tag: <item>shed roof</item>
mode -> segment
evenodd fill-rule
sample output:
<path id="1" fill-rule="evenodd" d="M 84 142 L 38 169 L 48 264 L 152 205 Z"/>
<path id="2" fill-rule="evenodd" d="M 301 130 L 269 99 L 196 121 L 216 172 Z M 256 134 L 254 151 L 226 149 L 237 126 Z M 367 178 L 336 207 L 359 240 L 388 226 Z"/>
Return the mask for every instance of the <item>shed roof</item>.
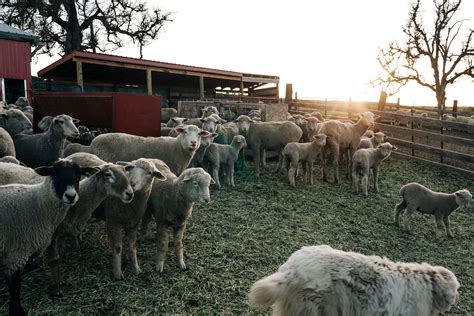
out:
<path id="1" fill-rule="evenodd" d="M 146 70 L 151 70 L 153 83 L 160 84 L 184 86 L 195 86 L 200 84 L 195 77 L 205 77 L 206 87 L 222 87 L 239 88 L 242 81 L 244 88 L 255 88 L 270 83 L 279 83 L 279 76 L 253 74 L 178 64 L 105 54 L 76 51 L 65 56 L 48 66 L 38 72 L 39 77 L 56 80 L 75 81 L 76 77 L 76 69 L 75 62 L 80 61 L 82 63 L 84 82 L 92 83 L 113 84 L 146 84 Z"/>
<path id="2" fill-rule="evenodd" d="M 30 33 L 21 30 L 10 26 L 2 22 L 0 22 L 0 38 L 7 39 L 9 39 L 19 41 L 24 41 L 32 43 L 36 43 L 39 41 L 39 37 Z"/>

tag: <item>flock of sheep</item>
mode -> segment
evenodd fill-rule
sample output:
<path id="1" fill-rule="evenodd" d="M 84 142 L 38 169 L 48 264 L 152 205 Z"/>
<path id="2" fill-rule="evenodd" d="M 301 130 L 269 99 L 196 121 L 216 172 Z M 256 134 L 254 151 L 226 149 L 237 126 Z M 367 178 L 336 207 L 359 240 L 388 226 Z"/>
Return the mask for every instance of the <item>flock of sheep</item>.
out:
<path id="1" fill-rule="evenodd" d="M 360 181 L 363 194 L 367 197 L 372 176 L 376 193 L 381 163 L 397 148 L 386 141 L 383 133 L 370 131 L 377 117 L 371 112 L 361 113 L 358 122 L 327 120 L 319 113 L 289 116 L 287 121 L 261 122 L 262 112 L 255 110 L 235 118 L 230 111 L 221 113 L 213 106 L 205 107 L 201 118 L 178 118 L 174 109 L 162 109 L 162 133 L 169 136 L 143 137 L 120 133 L 107 133 L 95 137 L 89 146 L 72 143 L 66 138 L 79 136 L 78 121 L 65 114 L 42 118 L 38 125 L 44 132 L 32 135 L 27 103 L 15 106 L 4 106 L 0 113 L 0 251 L 0 274 L 6 278 L 10 294 L 10 315 L 25 315 L 20 301 L 21 271 L 28 261 L 43 253 L 50 267 L 49 294 L 54 297 L 61 296 L 61 246 L 68 238 L 79 244 L 89 219 L 93 216 L 104 220 L 112 256 L 112 270 L 115 280 L 124 279 L 121 265 L 124 234 L 128 243 L 128 255 L 134 275 L 141 273 L 137 253 L 137 239 L 146 236 L 150 222 L 155 219 L 158 249 L 155 268 L 157 272 L 163 272 L 169 241 L 169 229 L 173 232 L 174 244 L 179 268 L 186 269 L 182 239 L 195 202 L 210 203 L 210 185 L 221 186 L 220 176 L 225 178 L 224 185 L 235 186 L 234 168 L 246 168 L 245 156 L 251 148 L 255 176 L 259 176 L 266 163 L 266 154 L 275 150 L 279 159 L 277 171 L 287 175 L 290 186 L 296 186 L 297 175 L 302 174 L 305 182 L 313 184 L 313 166 L 319 162 L 324 181 L 328 180 L 326 161 L 332 161 L 335 183 L 339 182 L 339 162 L 345 158 L 348 166 L 347 176 L 352 179 L 353 191 L 358 192 Z M 269 307 L 273 305 L 275 314 L 342 315 L 428 315 L 448 311 L 457 299 L 459 284 L 453 273 L 445 268 L 425 264 L 392 262 L 388 259 L 332 249 L 328 246 L 312 246 L 296 251 L 277 272 L 255 283 L 250 291 L 249 300 L 253 306 Z M 397 222 L 404 211 L 402 226 L 411 233 L 410 216 L 416 211 L 435 215 L 437 227 L 452 236 L 447 216 L 460 206 L 468 207 L 472 196 L 466 189 L 450 194 L 435 192 L 417 183 L 410 183 L 400 189 L 402 200 L 395 208 L 394 218 Z"/>

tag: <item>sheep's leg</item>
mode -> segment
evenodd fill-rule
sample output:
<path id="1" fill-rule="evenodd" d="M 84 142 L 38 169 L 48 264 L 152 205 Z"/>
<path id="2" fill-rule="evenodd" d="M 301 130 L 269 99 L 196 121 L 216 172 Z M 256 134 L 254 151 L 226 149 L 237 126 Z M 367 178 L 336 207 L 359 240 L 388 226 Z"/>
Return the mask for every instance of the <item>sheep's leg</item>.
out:
<path id="1" fill-rule="evenodd" d="M 282 170 L 285 176 L 288 176 L 289 166 L 289 160 L 288 155 L 283 155 Z"/>
<path id="2" fill-rule="evenodd" d="M 136 275 L 140 274 L 142 272 L 139 266 L 137 256 L 137 250 L 136 243 L 137 239 L 138 225 L 135 227 L 126 229 L 126 235 L 128 240 L 129 246 L 129 257 L 131 261 L 132 269 L 133 273 Z"/>
<path id="3" fill-rule="evenodd" d="M 20 315 L 22 316 L 26 314 L 21 304 L 20 298 L 21 286 L 21 270 L 17 270 L 10 276 L 6 278 L 7 283 L 9 288 L 10 299 L 9 308 L 9 315 Z"/>
<path id="4" fill-rule="evenodd" d="M 58 297 L 62 297 L 61 288 L 61 271 L 60 258 L 58 248 L 58 239 L 55 237 L 53 237 L 52 241 L 46 252 L 47 259 L 50 269 L 50 274 L 49 293 L 50 297 L 56 298 Z"/>
<path id="5" fill-rule="evenodd" d="M 290 163 L 290 165 L 288 173 L 288 178 L 289 182 L 292 187 L 295 187 L 296 178 L 296 174 L 298 166 L 298 161 L 293 161 L 293 159 Z"/>
<path id="6" fill-rule="evenodd" d="M 254 162 L 254 173 L 256 177 L 259 177 L 260 175 L 260 171 L 261 165 L 260 167 L 261 159 L 261 152 L 260 147 L 255 146 L 251 149 L 253 150 Z"/>
<path id="7" fill-rule="evenodd" d="M 161 225 L 157 222 L 157 235 L 158 249 L 158 253 L 156 261 L 156 271 L 160 273 L 164 272 L 163 271 L 164 262 L 166 258 L 166 254 L 168 250 L 169 237 L 168 235 L 167 228 L 165 225 Z"/>
<path id="8" fill-rule="evenodd" d="M 379 193 L 378 179 L 379 169 L 378 167 L 374 167 L 373 169 L 372 167 L 373 172 L 374 186 L 375 192 Z"/>
<path id="9" fill-rule="evenodd" d="M 352 151 L 349 147 L 345 152 L 346 152 L 348 158 L 347 161 L 347 171 L 346 178 L 350 180 L 351 179 L 352 163 Z"/>
<path id="10" fill-rule="evenodd" d="M 449 217 L 450 216 L 447 215 L 443 216 L 443 220 L 445 225 L 447 236 L 451 237 L 455 237 L 454 236 L 451 231 L 450 228 Z"/>
<path id="11" fill-rule="evenodd" d="M 314 185 L 313 172 L 313 162 L 311 161 L 307 161 L 307 170 L 309 174 L 309 181 L 311 185 Z"/>
<path id="12" fill-rule="evenodd" d="M 234 176 L 234 163 L 233 163 L 229 165 L 228 176 L 229 183 L 228 184 L 233 187 L 235 187 Z"/>
<path id="13" fill-rule="evenodd" d="M 124 278 L 121 266 L 121 262 L 122 246 L 123 237 L 122 232 L 119 226 L 107 225 L 107 229 L 109 244 L 112 250 L 113 256 L 112 262 L 113 270 L 113 274 L 116 280 L 121 280 Z"/>
<path id="14" fill-rule="evenodd" d="M 264 168 L 266 167 L 266 153 L 265 149 L 261 149 L 260 155 L 261 159 L 261 167 Z"/>
<path id="15" fill-rule="evenodd" d="M 364 170 L 363 173 L 361 180 L 362 191 L 364 196 L 367 197 L 368 195 L 369 179 L 369 170 Z"/>
<path id="16" fill-rule="evenodd" d="M 186 266 L 184 260 L 184 254 L 183 237 L 186 226 L 186 223 L 181 224 L 183 225 L 174 228 L 174 242 L 176 254 L 178 262 L 178 265 L 181 270 L 186 270 Z"/>
<path id="17" fill-rule="evenodd" d="M 324 182 L 328 182 L 327 178 L 327 174 L 325 169 L 326 167 L 325 161 L 326 151 L 326 147 L 324 147 L 320 155 L 320 169 L 323 179 Z"/>
<path id="18" fill-rule="evenodd" d="M 353 191 L 354 193 L 358 193 L 358 182 L 359 182 L 357 170 L 356 168 L 353 168 L 352 173 L 352 181 Z"/>
<path id="19" fill-rule="evenodd" d="M 404 227 L 407 232 L 411 234 L 412 234 L 411 221 L 411 217 L 412 215 L 415 211 L 416 210 L 410 207 L 407 207 L 404 216 Z"/>
<path id="20" fill-rule="evenodd" d="M 400 224 L 399 219 L 400 215 L 404 212 L 403 211 L 407 206 L 406 202 L 405 201 L 403 197 L 402 200 L 402 201 L 395 206 L 394 218 L 394 222 L 397 224 Z"/>
<path id="21" fill-rule="evenodd" d="M 339 145 L 333 141 L 330 140 L 329 142 L 332 155 L 333 155 L 333 163 L 334 175 L 335 183 L 339 183 Z"/>
<path id="22" fill-rule="evenodd" d="M 219 164 L 214 162 L 211 168 L 212 169 L 212 173 L 215 183 L 216 181 L 216 186 L 219 188 L 221 188 L 221 185 L 219 179 Z"/>
<path id="23" fill-rule="evenodd" d="M 443 217 L 440 215 L 435 214 L 435 217 L 437 229 L 437 235 L 441 235 L 446 229 L 446 228 L 443 221 Z"/>

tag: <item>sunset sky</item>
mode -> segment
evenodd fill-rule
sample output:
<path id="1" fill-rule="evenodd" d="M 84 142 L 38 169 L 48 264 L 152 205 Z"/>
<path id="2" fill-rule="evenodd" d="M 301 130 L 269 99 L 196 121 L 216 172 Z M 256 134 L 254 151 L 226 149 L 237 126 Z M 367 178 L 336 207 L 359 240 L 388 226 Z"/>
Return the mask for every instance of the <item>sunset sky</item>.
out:
<path id="1" fill-rule="evenodd" d="M 285 83 L 292 83 L 300 98 L 335 99 L 346 100 L 350 97 L 354 100 L 378 100 L 380 88 L 373 88 L 366 83 L 380 72 L 376 59 L 380 47 L 385 47 L 390 40 L 402 38 L 402 27 L 407 21 L 410 0 L 315 0 L 311 1 L 303 0 L 284 1 L 280 0 L 242 0 L 237 2 L 212 0 L 154 0 L 149 5 L 157 5 L 164 11 L 172 11 L 174 22 L 167 24 L 158 39 L 144 49 L 144 58 L 160 61 L 243 72 L 280 76 L 280 95 L 284 95 Z M 403 105 L 436 105 L 435 95 L 430 90 L 413 85 L 405 88 L 389 101 L 395 101 L 398 95 Z M 474 106 L 474 79 L 466 78 L 447 90 L 447 106 L 452 105 L 453 99 L 458 99 L 460 105 Z M 474 0 L 464 0 L 457 18 L 474 18 Z M 33 65 L 33 74 L 60 57 L 42 56 Z M 130 46 L 110 53 L 138 58 L 138 48 Z M 432 12 L 432 0 L 427 0 L 424 4 L 425 12 Z M 474 21 L 470 20 L 465 24 L 474 27 Z"/>

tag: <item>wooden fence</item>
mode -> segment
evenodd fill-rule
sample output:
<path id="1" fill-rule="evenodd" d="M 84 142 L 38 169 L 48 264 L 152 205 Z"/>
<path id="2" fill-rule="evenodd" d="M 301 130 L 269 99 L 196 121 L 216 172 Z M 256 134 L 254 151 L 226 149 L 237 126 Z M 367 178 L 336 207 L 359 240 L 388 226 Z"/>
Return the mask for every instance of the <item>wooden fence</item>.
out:
<path id="1" fill-rule="evenodd" d="M 348 102 L 328 101 L 290 102 L 290 113 L 308 113 L 314 111 L 320 112 L 328 118 L 346 119 L 357 120 L 357 113 L 365 111 L 371 111 L 380 117 L 377 121 L 375 128 L 385 133 L 388 137 L 388 141 L 400 148 L 394 155 L 434 165 L 445 170 L 459 172 L 463 175 L 474 179 L 474 124 L 468 124 L 418 116 L 419 112 L 426 112 L 433 117 L 437 117 L 439 113 L 438 109 L 422 107 L 410 107 L 390 104 L 385 106 L 384 111 L 377 110 L 378 106 L 377 102 Z M 410 114 L 397 114 L 394 109 L 410 109 Z M 443 109 L 443 113 L 459 114 L 461 113 Z M 463 115 L 470 116 L 471 112 L 462 111 Z M 402 122 L 405 126 L 396 125 L 396 122 Z"/>

